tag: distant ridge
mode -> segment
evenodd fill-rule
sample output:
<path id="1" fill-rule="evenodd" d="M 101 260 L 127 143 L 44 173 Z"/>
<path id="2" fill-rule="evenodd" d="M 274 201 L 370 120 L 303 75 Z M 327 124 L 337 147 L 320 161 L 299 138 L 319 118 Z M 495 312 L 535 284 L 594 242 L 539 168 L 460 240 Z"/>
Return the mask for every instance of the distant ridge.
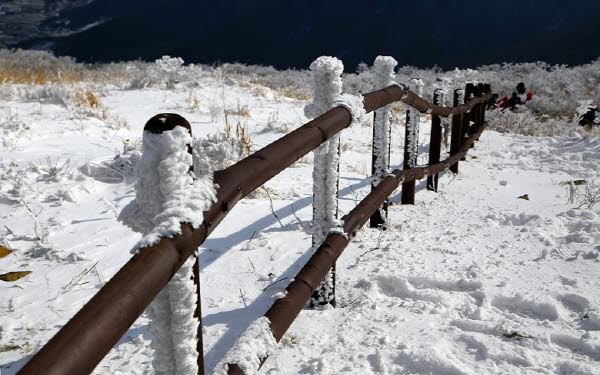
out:
<path id="1" fill-rule="evenodd" d="M 61 55 L 70 55 L 87 62 L 131 60 L 135 59 L 152 60 L 166 54 L 180 56 L 187 62 L 209 63 L 222 62 L 238 62 L 274 66 L 278 68 L 305 68 L 318 55 L 332 55 L 342 58 L 348 69 L 354 69 L 360 61 L 371 62 L 378 54 L 388 54 L 396 57 L 402 65 L 449 68 L 457 66 L 468 67 L 508 61 L 519 62 L 540 60 L 555 64 L 579 64 L 588 62 L 600 56 L 600 43 L 595 42 L 600 31 L 600 2 L 596 0 L 580 0 L 575 3 L 558 0 L 528 0 L 486 3 L 470 1 L 409 1 L 400 3 L 394 0 L 372 1 L 341 0 L 299 1 L 256 0 L 223 0 L 210 2 L 203 0 L 97 0 L 83 6 L 65 8 L 58 16 L 46 19 L 40 27 L 52 35 L 53 25 L 68 25 L 72 31 L 99 23 L 80 32 L 61 36 L 38 36 L 12 45 L 27 48 L 49 48 Z"/>

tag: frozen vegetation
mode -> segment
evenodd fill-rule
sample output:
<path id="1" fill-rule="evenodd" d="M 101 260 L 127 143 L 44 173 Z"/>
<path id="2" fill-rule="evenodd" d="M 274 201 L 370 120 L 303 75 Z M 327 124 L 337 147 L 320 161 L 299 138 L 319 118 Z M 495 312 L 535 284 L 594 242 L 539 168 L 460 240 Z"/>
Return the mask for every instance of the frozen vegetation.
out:
<path id="1" fill-rule="evenodd" d="M 268 331 L 269 321 L 261 317 L 312 253 L 313 153 L 307 155 L 240 202 L 198 251 L 202 285 L 203 336 L 207 373 L 223 373 L 225 362 L 236 362 L 251 373 L 259 366 L 257 356 L 270 355 L 260 372 L 267 374 L 599 374 L 600 368 L 600 141 L 597 130 L 588 132 L 576 124 L 578 115 L 589 103 L 600 103 L 600 61 L 574 67 L 533 64 L 509 64 L 446 72 L 403 67 L 400 59 L 394 76 L 384 77 L 369 65 L 341 76 L 340 88 L 325 106 L 305 114 L 304 107 L 313 101 L 313 71 L 278 71 L 272 68 L 231 64 L 208 66 L 186 64 L 180 59 L 166 56 L 154 63 L 130 62 L 90 66 L 40 52 L 0 50 L 0 226 L 0 373 L 12 375 L 131 257 L 131 250 L 156 239 L 145 234 L 175 234 L 177 218 L 198 226 L 201 217 L 194 215 L 213 199 L 211 172 L 224 168 L 307 122 L 335 103 L 350 108 L 356 123 L 340 135 L 339 218 L 349 211 L 371 190 L 372 114 L 361 118 L 356 95 L 381 86 L 383 79 L 408 84 L 411 78 L 421 78 L 424 97 L 431 98 L 435 88 L 443 88 L 449 104 L 453 92 L 469 81 L 488 82 L 500 96 L 509 95 L 520 80 L 536 93 L 532 101 L 514 111 L 487 111 L 490 126 L 462 164 L 458 175 L 441 174 L 438 194 L 425 190 L 425 181 L 418 182 L 415 206 L 399 206 L 399 190 L 391 198 L 387 230 L 361 229 L 337 263 L 336 309 L 304 310 L 278 345 Z M 177 374 L 194 373 L 191 312 L 194 307 L 191 262 L 187 262 L 148 310 L 140 317 L 95 370 L 95 374 L 160 374 L 177 367 Z M 158 137 L 142 137 L 144 123 L 157 113 L 182 114 L 192 125 L 193 139 L 184 131 L 172 131 L 168 145 Z M 390 120 L 390 168 L 402 166 L 406 107 L 396 102 L 381 115 Z M 430 115 L 419 115 L 416 164 L 427 164 Z M 129 215 L 132 230 L 117 219 Z M 161 170 L 156 154 L 170 161 Z M 192 142 L 194 157 L 182 151 Z M 192 162 L 195 175 L 187 173 Z"/>

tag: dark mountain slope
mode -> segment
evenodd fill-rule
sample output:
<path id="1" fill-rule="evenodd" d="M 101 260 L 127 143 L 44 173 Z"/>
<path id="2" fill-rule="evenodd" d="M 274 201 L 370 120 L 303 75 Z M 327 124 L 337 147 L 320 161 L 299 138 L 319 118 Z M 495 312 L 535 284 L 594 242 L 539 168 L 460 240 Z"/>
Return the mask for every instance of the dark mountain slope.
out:
<path id="1" fill-rule="evenodd" d="M 351 70 L 361 61 L 370 61 L 379 54 L 392 54 L 404 65 L 453 67 L 458 66 L 475 66 L 491 62 L 544 60 L 553 63 L 584 63 L 600 55 L 600 43 L 593 43 L 592 38 L 600 26 L 600 18 L 589 15 L 600 12 L 600 3 L 596 0 L 580 0 L 576 2 L 557 0 L 528 0 L 486 3 L 460 0 L 448 1 L 427 0 L 399 2 L 395 0 L 369 1 L 345 0 L 280 1 L 272 0 L 222 0 L 218 1 L 192 0 L 97 0 L 89 5 L 64 12 L 52 22 L 68 19 L 72 25 L 85 25 L 97 20 L 106 20 L 97 26 L 79 33 L 63 37 L 39 38 L 20 43 L 23 47 L 52 46 L 53 51 L 88 61 L 108 61 L 138 59 L 152 60 L 166 54 L 181 56 L 188 62 L 212 63 L 233 61 L 274 66 L 281 68 L 296 67 L 304 68 L 317 56 L 326 54 L 340 57 Z"/>

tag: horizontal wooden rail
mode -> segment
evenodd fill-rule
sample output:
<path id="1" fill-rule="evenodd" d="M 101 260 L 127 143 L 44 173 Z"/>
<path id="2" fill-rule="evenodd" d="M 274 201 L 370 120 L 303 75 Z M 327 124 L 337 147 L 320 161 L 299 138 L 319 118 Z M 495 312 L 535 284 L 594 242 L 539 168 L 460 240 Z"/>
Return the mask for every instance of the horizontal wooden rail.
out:
<path id="1" fill-rule="evenodd" d="M 349 126 L 351 119 L 349 111 L 343 107 L 336 107 L 226 169 L 214 173 L 214 182 L 218 185 L 217 200 L 204 215 L 204 224 L 195 230 L 189 224 L 181 223 L 181 234 L 172 238 L 162 238 L 157 244 L 143 249 L 131 258 L 65 326 L 19 371 L 19 375 L 88 375 L 124 334 L 184 263 L 223 219 L 238 201 L 256 189 L 340 131 Z M 455 108 L 435 106 L 399 85 L 394 85 L 384 88 L 364 95 L 364 109 L 369 112 L 400 100 L 422 112 L 435 114 L 443 117 L 467 112 L 477 104 L 486 101 L 487 97 L 473 99 L 467 104 Z"/>
<path id="2" fill-rule="evenodd" d="M 342 218 L 344 235 L 335 232 L 328 235 L 324 241 L 288 286 L 284 297 L 275 301 L 271 307 L 265 314 L 271 323 L 271 329 L 274 337 L 278 343 L 305 305 L 314 291 L 337 260 L 358 231 L 381 205 L 399 186 L 403 182 L 408 182 L 444 171 L 467 154 L 471 146 L 479 137 L 487 126 L 483 122 L 466 141 L 457 153 L 438 163 L 408 170 L 394 170 L 373 189 L 352 211 Z M 245 375 L 240 367 L 234 364 L 228 364 L 228 375 Z M 267 358 L 262 358 L 260 363 L 264 363 Z"/>

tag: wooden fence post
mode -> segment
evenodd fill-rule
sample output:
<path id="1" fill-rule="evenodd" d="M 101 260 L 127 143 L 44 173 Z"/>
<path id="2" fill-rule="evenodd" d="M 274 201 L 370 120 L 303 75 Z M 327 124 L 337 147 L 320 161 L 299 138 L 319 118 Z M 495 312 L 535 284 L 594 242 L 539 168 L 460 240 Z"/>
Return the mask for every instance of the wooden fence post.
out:
<path id="1" fill-rule="evenodd" d="M 191 276 L 194 282 L 197 300 L 193 316 L 198 320 L 196 335 L 197 367 L 197 375 L 204 375 L 204 359 L 203 344 L 202 325 L 201 302 L 200 273 L 198 259 L 196 254 Z M 158 134 L 162 134 L 168 131 L 172 131 L 175 127 L 180 126 L 186 129 L 191 137 L 192 133 L 192 128 L 188 121 L 180 115 L 173 113 L 163 113 L 154 116 L 145 124 L 144 131 L 149 133 Z M 193 149 L 191 144 L 187 144 L 187 151 L 191 156 L 193 153 Z M 193 165 L 190 165 L 189 171 L 193 174 L 194 170 Z M 158 189 L 157 185 L 155 188 Z"/>
<path id="2" fill-rule="evenodd" d="M 429 165 L 435 164 L 440 161 L 442 134 L 441 120 L 439 116 L 432 114 L 431 121 L 431 130 L 429 152 Z M 438 173 L 434 175 L 429 175 L 427 178 L 427 189 L 433 191 L 437 192 L 438 186 Z M 443 89 L 435 89 L 433 97 L 433 105 L 440 105 L 443 101 L 443 97 L 444 93 Z"/>
<path id="3" fill-rule="evenodd" d="M 482 106 L 481 114 L 482 112 L 481 120 L 481 124 L 485 123 L 485 115 L 487 108 L 487 103 L 483 103 L 485 104 Z M 491 85 L 486 83 L 486 84 L 483 85 L 483 94 L 484 96 L 491 93 Z"/>
<path id="4" fill-rule="evenodd" d="M 461 129 L 462 119 L 463 115 L 452 115 L 451 135 L 450 156 L 456 153 L 460 150 L 462 142 L 462 136 Z M 454 91 L 453 102 L 454 107 L 458 106 L 462 100 L 464 91 L 461 89 L 457 89 Z M 454 174 L 458 173 L 459 166 L 459 162 L 454 163 L 456 164 L 451 165 L 450 169 Z"/>
<path id="5" fill-rule="evenodd" d="M 391 118 L 391 108 L 389 105 L 374 111 L 373 126 L 372 165 L 372 179 L 371 190 L 374 190 L 379 182 L 384 179 L 385 175 L 389 172 L 389 165 L 391 146 L 391 128 L 390 124 Z M 376 83 L 374 89 L 382 89 L 391 85 L 394 81 L 394 69 L 397 64 L 396 60 L 388 56 L 378 56 L 375 61 L 373 67 Z M 388 205 L 389 201 L 386 199 L 379 210 L 377 210 L 369 220 L 369 228 L 380 228 L 385 229 L 385 223 L 387 219 Z"/>
<path id="6" fill-rule="evenodd" d="M 419 134 L 419 125 L 420 117 L 419 112 L 415 109 L 408 107 L 406 114 L 405 139 L 403 169 L 408 170 L 416 167 L 417 165 Z M 401 204 L 414 204 L 416 184 L 415 180 L 402 183 Z M 422 81 L 414 78 L 410 80 L 409 89 L 415 94 L 420 96 L 421 93 Z"/>
<path id="7" fill-rule="evenodd" d="M 330 229 L 336 226 L 338 215 L 339 168 L 340 152 L 340 132 L 331 137 L 328 141 L 317 148 L 314 152 L 313 191 L 313 225 L 312 244 L 315 250 L 327 235 Z M 310 68 L 313 74 L 313 100 L 305 106 L 305 115 L 310 118 L 315 118 L 330 110 L 341 96 L 343 64 L 338 58 L 323 56 L 318 58 L 311 64 Z M 335 307 L 335 275 L 336 269 L 335 264 L 322 282 L 319 288 L 314 292 L 309 305 L 312 308 L 322 305 L 330 304 Z"/>
<path id="8" fill-rule="evenodd" d="M 481 125 L 481 117 L 482 113 L 480 109 L 485 108 L 485 104 L 479 103 L 473 107 L 472 114 L 472 119 L 474 124 L 469 128 L 468 136 L 469 136 L 475 133 L 477 128 Z M 483 83 L 479 83 L 474 86 L 474 96 L 477 98 L 481 98 L 483 94 Z M 471 146 L 471 148 L 474 148 L 475 144 L 474 142 Z"/>
<path id="9" fill-rule="evenodd" d="M 463 114 L 461 125 L 461 135 L 460 140 L 461 148 L 470 133 L 471 123 L 474 116 L 474 112 L 472 108 L 471 110 Z M 465 87 L 464 104 L 466 104 L 474 97 L 475 91 L 475 87 L 473 83 L 467 83 Z M 460 161 L 465 161 L 466 159 L 464 156 Z"/>

